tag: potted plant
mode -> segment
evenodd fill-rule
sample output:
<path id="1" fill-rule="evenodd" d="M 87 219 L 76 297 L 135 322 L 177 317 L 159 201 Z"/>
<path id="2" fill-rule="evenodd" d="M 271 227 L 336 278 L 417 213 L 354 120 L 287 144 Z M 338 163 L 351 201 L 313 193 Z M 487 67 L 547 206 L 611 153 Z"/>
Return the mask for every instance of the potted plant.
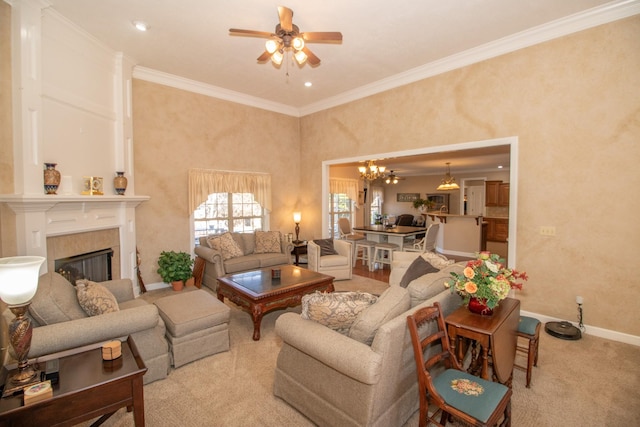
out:
<path id="1" fill-rule="evenodd" d="M 192 277 L 192 267 L 194 262 L 190 255 L 186 252 L 162 251 L 158 261 L 158 267 L 157 272 L 161 277 L 164 282 L 172 284 L 173 288 L 177 291 L 183 288 L 186 281 Z"/>
<path id="2" fill-rule="evenodd" d="M 414 199 L 413 204 L 414 208 L 424 213 L 425 212 L 429 209 L 433 207 L 434 204 L 435 203 L 427 199 L 423 199 L 419 198 L 415 200 Z"/>

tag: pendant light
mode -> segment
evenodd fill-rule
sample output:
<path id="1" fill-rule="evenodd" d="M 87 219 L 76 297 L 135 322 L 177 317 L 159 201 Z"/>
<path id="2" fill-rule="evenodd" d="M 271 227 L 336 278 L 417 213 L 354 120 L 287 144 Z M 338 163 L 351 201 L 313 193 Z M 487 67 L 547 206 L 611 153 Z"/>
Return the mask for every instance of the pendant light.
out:
<path id="1" fill-rule="evenodd" d="M 450 161 L 445 164 L 447 165 L 447 169 L 445 177 L 442 180 L 441 184 L 437 187 L 436 191 L 444 191 L 455 190 L 460 189 L 459 185 L 455 182 L 455 178 L 451 176 L 450 171 Z"/>

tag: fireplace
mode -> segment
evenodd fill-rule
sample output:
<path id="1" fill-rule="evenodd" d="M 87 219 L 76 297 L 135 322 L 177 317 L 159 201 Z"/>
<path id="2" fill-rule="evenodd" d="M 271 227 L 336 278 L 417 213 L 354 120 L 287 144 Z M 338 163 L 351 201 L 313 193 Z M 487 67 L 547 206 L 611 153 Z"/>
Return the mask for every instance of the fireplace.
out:
<path id="1" fill-rule="evenodd" d="M 114 252 L 111 248 L 101 250 L 55 260 L 54 266 L 55 270 L 63 276 L 70 282 L 75 285 L 77 279 L 87 279 L 96 282 L 103 282 L 112 279 L 112 260 Z"/>
<path id="2" fill-rule="evenodd" d="M 0 195 L 0 202 L 6 203 L 16 214 L 17 252 L 21 254 L 47 257 L 47 261 L 41 272 L 57 271 L 54 261 L 107 249 L 113 250 L 111 261 L 112 279 L 130 278 L 134 285 L 134 293 L 138 292 L 136 276 L 136 259 L 135 208 L 142 202 L 148 200 L 149 196 L 128 196 L 30 195 Z M 97 276 L 91 280 L 98 280 Z"/>

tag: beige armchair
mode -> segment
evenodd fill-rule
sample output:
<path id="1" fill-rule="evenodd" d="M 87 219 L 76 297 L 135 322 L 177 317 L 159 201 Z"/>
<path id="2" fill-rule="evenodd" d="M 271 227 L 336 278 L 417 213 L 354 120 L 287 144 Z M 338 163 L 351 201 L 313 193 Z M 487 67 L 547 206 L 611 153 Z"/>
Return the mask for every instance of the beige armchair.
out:
<path id="1" fill-rule="evenodd" d="M 334 276 L 335 280 L 347 280 L 352 278 L 352 243 L 344 240 L 336 240 L 332 240 L 334 249 L 338 254 L 321 256 L 321 247 L 313 241 L 309 241 L 307 247 L 308 266 L 310 270 L 329 275 Z"/>

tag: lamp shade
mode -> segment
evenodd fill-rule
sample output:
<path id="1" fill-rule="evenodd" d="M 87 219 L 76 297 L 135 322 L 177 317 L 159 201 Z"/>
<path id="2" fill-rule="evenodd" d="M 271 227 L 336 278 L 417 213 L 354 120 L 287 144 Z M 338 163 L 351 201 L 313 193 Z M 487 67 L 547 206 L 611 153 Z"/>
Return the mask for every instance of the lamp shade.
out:
<path id="1" fill-rule="evenodd" d="M 19 256 L 17 257 L 0 258 L 0 297 L 7 305 L 18 305 L 26 303 L 30 301 L 36 293 L 37 289 L 40 268 L 45 260 L 45 257 L 31 256 Z"/>
<path id="2" fill-rule="evenodd" d="M 294 212 L 293 215 L 293 219 L 295 223 L 300 223 L 301 221 L 301 213 L 299 212 Z"/>

